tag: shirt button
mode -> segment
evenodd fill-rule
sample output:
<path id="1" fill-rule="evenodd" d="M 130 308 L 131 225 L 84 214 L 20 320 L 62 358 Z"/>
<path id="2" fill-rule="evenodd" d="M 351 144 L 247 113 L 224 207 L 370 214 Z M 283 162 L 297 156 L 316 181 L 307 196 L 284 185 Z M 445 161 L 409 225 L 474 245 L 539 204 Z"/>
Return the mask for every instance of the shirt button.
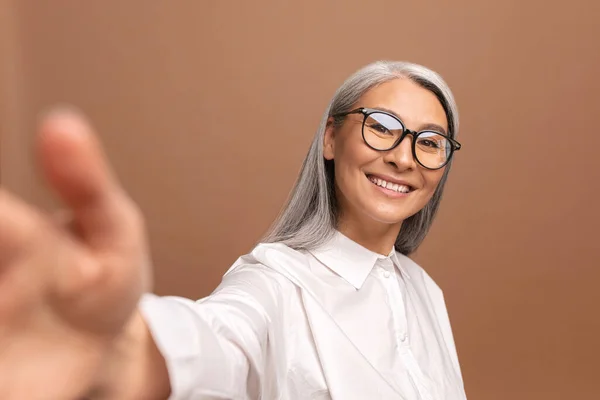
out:
<path id="1" fill-rule="evenodd" d="M 383 272 L 383 276 L 386 278 L 389 278 L 391 274 L 390 273 L 390 272 L 386 270 Z"/>
<path id="2" fill-rule="evenodd" d="M 406 342 L 407 338 L 407 334 L 406 333 L 402 333 L 404 334 L 401 334 L 400 338 L 401 342 Z"/>

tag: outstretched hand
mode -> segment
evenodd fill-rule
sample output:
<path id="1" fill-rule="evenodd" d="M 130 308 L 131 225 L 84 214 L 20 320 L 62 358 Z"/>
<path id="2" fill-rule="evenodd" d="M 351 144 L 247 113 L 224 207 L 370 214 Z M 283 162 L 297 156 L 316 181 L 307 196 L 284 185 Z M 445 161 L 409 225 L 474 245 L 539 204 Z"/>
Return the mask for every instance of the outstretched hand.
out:
<path id="1" fill-rule="evenodd" d="M 36 142 L 36 155 L 45 178 L 64 203 L 65 209 L 59 218 L 27 204 L 4 189 L 0 189 L 0 398 L 4 400 L 72 400 L 83 397 L 94 385 L 115 341 L 131 318 L 141 294 L 150 288 L 150 265 L 141 213 L 119 184 L 109 166 L 98 139 L 84 118 L 74 111 L 60 110 L 47 115 L 41 122 Z"/>

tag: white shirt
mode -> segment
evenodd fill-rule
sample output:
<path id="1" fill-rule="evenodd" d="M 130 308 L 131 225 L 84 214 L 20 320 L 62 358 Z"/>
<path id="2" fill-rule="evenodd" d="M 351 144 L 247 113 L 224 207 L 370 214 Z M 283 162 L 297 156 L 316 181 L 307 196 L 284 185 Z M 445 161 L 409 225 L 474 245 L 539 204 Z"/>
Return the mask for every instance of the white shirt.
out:
<path id="1" fill-rule="evenodd" d="M 329 243 L 314 251 L 296 251 L 282 244 L 260 244 L 250 253 L 238 259 L 225 275 L 222 282 L 211 295 L 198 301 L 174 297 L 159 297 L 149 294 L 142 299 L 141 309 L 159 349 L 166 361 L 172 388 L 171 400 L 225 399 L 302 400 L 308 399 L 359 400 L 384 399 L 422 400 L 466 400 L 456 349 L 442 292 L 425 271 L 409 258 L 394 251 L 385 257 L 366 249 L 338 232 Z"/>

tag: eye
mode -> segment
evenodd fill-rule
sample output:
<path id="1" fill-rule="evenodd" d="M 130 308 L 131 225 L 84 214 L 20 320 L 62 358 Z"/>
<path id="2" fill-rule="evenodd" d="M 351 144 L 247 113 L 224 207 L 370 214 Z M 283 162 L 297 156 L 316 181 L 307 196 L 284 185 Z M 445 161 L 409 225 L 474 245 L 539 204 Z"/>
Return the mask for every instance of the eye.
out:
<path id="1" fill-rule="evenodd" d="M 436 141 L 429 139 L 421 139 L 418 144 L 424 147 L 434 148 L 436 149 L 440 148 L 439 143 Z"/>
<path id="2" fill-rule="evenodd" d="M 381 124 L 376 122 L 374 122 L 368 125 L 369 129 L 370 129 L 378 133 L 379 134 L 390 135 L 392 134 L 388 128 Z"/>
<path id="3" fill-rule="evenodd" d="M 374 134 L 380 137 L 393 137 L 397 135 L 403 128 L 399 121 L 387 114 L 378 112 L 374 112 L 368 116 L 365 122 L 365 126 Z"/>
<path id="4" fill-rule="evenodd" d="M 422 152 L 433 154 L 438 154 L 445 153 L 449 151 L 449 144 L 448 139 L 441 135 L 434 132 L 422 132 L 418 137 L 416 144 L 416 150 Z"/>

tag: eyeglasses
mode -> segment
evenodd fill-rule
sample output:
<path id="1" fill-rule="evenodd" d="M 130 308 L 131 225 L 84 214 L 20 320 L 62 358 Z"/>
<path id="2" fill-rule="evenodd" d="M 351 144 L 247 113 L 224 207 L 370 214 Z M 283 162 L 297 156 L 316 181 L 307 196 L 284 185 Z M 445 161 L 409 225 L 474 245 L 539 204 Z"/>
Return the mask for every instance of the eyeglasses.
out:
<path id="1" fill-rule="evenodd" d="M 415 160 L 424 168 L 435 170 L 444 167 L 450 160 L 454 152 L 461 149 L 461 144 L 447 135 L 432 130 L 414 131 L 407 129 L 401 120 L 394 115 L 381 110 L 362 107 L 351 111 L 343 113 L 334 114 L 333 117 L 344 117 L 350 114 L 361 114 L 365 117 L 362 122 L 362 136 L 365 143 L 371 148 L 378 151 L 389 151 L 398 146 L 408 134 L 412 135 L 412 153 Z"/>

